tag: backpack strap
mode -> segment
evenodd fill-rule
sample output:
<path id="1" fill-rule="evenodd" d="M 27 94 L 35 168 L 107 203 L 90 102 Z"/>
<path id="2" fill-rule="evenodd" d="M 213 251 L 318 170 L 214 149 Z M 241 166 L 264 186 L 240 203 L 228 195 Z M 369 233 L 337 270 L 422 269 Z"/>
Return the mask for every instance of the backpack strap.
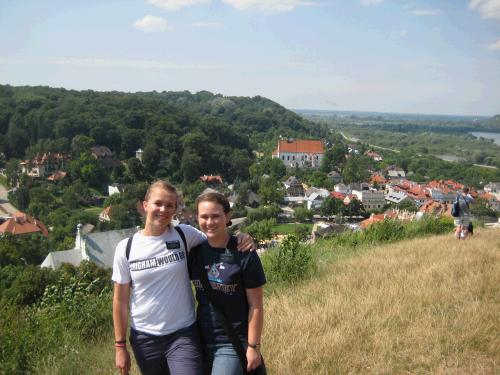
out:
<path id="1" fill-rule="evenodd" d="M 128 262 L 130 254 L 132 242 L 134 235 L 133 235 L 128 238 L 128 239 L 126 247 L 126 258 Z"/>
<path id="2" fill-rule="evenodd" d="M 175 226 L 174 228 L 178 233 L 182 240 L 185 248 L 186 256 L 187 256 L 189 248 L 188 250 L 188 248 L 186 238 L 184 233 L 180 227 L 179 226 Z"/>
<path id="3" fill-rule="evenodd" d="M 219 321 L 223 327 L 235 351 L 239 358 L 244 374 L 248 374 L 247 370 L 247 364 L 246 353 L 239 337 L 231 323 L 228 320 L 223 308 L 216 300 L 215 292 L 210 285 L 206 271 L 204 267 L 203 256 L 203 249 L 199 250 L 196 255 L 196 265 L 200 274 L 200 280 L 204 290 L 206 298 L 212 307 Z"/>

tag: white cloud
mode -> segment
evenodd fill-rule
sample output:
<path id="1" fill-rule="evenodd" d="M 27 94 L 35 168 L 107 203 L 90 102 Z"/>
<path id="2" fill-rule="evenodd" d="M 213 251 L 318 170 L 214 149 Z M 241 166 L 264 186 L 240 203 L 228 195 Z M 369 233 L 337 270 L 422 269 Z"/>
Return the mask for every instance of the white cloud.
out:
<path id="1" fill-rule="evenodd" d="M 486 48 L 493 50 L 500 50 L 500 39 L 495 42 L 487 46 L 489 47 Z"/>
<path id="2" fill-rule="evenodd" d="M 365 6 L 376 5 L 380 4 L 384 0 L 361 0 L 361 4 Z"/>
<path id="3" fill-rule="evenodd" d="M 137 19 L 133 24 L 133 27 L 144 32 L 153 32 L 168 31 L 172 31 L 173 27 L 169 25 L 167 21 L 161 17 L 157 17 L 149 15 L 147 15 L 141 19 Z"/>
<path id="4" fill-rule="evenodd" d="M 437 16 L 442 14 L 442 11 L 438 9 L 427 9 L 425 10 L 422 9 L 418 10 L 414 10 L 410 13 L 416 16 Z"/>
<path id="5" fill-rule="evenodd" d="M 283 12 L 295 10 L 294 9 L 299 6 L 307 6 L 314 5 L 311 1 L 305 0 L 221 0 L 225 3 L 230 5 L 239 10 L 246 10 L 252 8 L 256 8 L 263 11 L 274 12 Z"/>
<path id="6" fill-rule="evenodd" d="M 183 7 L 191 5 L 202 4 L 206 4 L 210 3 L 211 0 L 148 0 L 149 3 L 155 6 L 159 7 L 163 9 L 174 11 L 181 9 Z"/>
<path id="7" fill-rule="evenodd" d="M 193 27 L 202 28 L 206 28 L 219 27 L 220 25 L 220 23 L 216 22 L 193 22 L 192 25 Z"/>
<path id="8" fill-rule="evenodd" d="M 491 18 L 500 20 L 500 0 L 469 0 L 469 8 L 475 10 L 479 12 L 482 18 L 487 19 Z"/>

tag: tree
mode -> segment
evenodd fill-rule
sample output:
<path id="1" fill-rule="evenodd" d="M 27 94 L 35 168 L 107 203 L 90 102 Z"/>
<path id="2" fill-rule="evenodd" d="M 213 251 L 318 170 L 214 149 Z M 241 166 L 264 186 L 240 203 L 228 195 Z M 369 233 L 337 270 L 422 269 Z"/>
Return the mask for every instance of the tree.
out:
<path id="1" fill-rule="evenodd" d="M 345 206 L 343 201 L 337 198 L 331 197 L 327 197 L 323 202 L 320 208 L 320 213 L 325 216 L 331 216 L 341 214 L 344 209 Z"/>
<path id="2" fill-rule="evenodd" d="M 245 227 L 245 231 L 250 234 L 256 243 L 261 243 L 265 240 L 272 238 L 272 229 L 276 224 L 276 219 L 266 219 L 268 220 L 257 221 Z"/>
<path id="3" fill-rule="evenodd" d="M 95 144 L 95 140 L 92 138 L 81 134 L 74 136 L 71 143 L 71 151 L 77 158 L 81 153 L 90 152 L 91 146 L 92 148 Z"/>
<path id="4" fill-rule="evenodd" d="M 283 200 L 284 196 L 283 186 L 277 181 L 271 178 L 266 179 L 261 179 L 261 183 L 259 189 L 259 194 L 263 203 L 267 204 L 276 203 L 280 204 Z"/>
<path id="5" fill-rule="evenodd" d="M 347 160 L 342 171 L 342 176 L 344 183 L 348 184 L 354 182 L 363 182 L 368 180 L 370 176 L 369 170 L 370 166 L 369 161 L 366 157 L 362 156 L 355 155 L 351 155 Z"/>
<path id="6" fill-rule="evenodd" d="M 295 207 L 294 213 L 295 221 L 298 222 L 303 222 L 307 220 L 311 220 L 313 216 L 313 212 L 304 207 L 297 207 L 296 209 Z"/>

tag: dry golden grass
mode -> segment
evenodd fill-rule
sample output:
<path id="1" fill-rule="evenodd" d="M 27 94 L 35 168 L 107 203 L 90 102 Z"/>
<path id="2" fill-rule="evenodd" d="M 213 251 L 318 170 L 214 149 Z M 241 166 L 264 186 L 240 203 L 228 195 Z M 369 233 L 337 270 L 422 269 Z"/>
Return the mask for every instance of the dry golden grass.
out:
<path id="1" fill-rule="evenodd" d="M 322 263 L 320 275 L 295 287 L 277 289 L 265 299 L 266 319 L 262 343 L 269 374 L 500 374 L 500 230 L 478 230 L 474 237 L 466 241 L 457 241 L 451 235 L 423 238 L 386 245 L 329 263 Z M 94 346 L 68 349 L 65 358 L 52 358 L 41 364 L 35 373 L 44 374 L 99 375 L 119 373 L 114 368 L 114 349 L 111 336 L 108 342 Z M 140 375 L 134 360 L 131 375 Z"/>
<path id="2" fill-rule="evenodd" d="M 500 374 L 500 230 L 482 230 L 466 241 L 457 241 L 450 235 L 411 240 L 378 247 L 361 255 L 326 265 L 326 274 L 301 285 L 269 296 L 265 301 L 266 315 L 263 349 L 270 374 Z"/>

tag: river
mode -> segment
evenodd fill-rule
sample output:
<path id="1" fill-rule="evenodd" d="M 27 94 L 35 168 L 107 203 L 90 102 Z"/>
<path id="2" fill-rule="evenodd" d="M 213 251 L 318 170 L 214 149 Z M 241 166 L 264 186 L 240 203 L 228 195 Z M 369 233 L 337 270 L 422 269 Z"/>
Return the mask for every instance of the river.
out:
<path id="1" fill-rule="evenodd" d="M 500 145 L 500 133 L 484 132 L 468 132 L 472 135 L 479 138 L 480 137 L 482 137 L 486 139 L 490 139 L 494 140 L 494 143 L 498 145 Z"/>

